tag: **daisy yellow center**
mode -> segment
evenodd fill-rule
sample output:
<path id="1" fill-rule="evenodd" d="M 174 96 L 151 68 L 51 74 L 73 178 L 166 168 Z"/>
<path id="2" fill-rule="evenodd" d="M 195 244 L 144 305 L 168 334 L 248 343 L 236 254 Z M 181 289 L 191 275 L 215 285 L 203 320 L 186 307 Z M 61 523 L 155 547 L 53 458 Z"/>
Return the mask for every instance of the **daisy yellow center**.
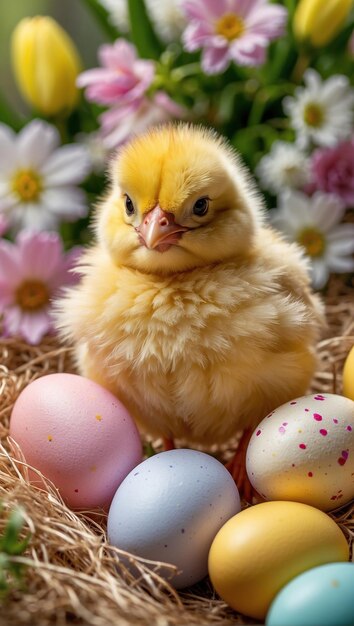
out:
<path id="1" fill-rule="evenodd" d="M 304 247 L 308 256 L 313 257 L 317 257 L 322 256 L 325 249 L 325 240 L 323 234 L 314 228 L 309 227 L 302 230 L 299 234 L 297 238 L 298 243 Z"/>
<path id="2" fill-rule="evenodd" d="M 313 127 L 317 128 L 321 126 L 323 122 L 324 114 L 323 109 L 318 104 L 314 103 L 308 103 L 304 109 L 303 117 L 306 124 Z"/>
<path id="3" fill-rule="evenodd" d="M 44 307 L 49 301 L 49 292 L 46 286 L 42 281 L 36 280 L 25 280 L 18 288 L 16 292 L 16 300 L 21 309 L 33 312 Z"/>
<path id="4" fill-rule="evenodd" d="M 216 23 L 216 33 L 231 41 L 238 38 L 244 33 L 245 29 L 245 25 L 243 19 L 237 15 L 233 13 L 225 13 Z"/>
<path id="5" fill-rule="evenodd" d="M 13 178 L 12 185 L 13 190 L 19 197 L 21 201 L 25 202 L 36 201 L 39 195 L 42 190 L 42 183 L 41 179 L 35 171 L 25 169 L 27 170 L 18 170 Z"/>

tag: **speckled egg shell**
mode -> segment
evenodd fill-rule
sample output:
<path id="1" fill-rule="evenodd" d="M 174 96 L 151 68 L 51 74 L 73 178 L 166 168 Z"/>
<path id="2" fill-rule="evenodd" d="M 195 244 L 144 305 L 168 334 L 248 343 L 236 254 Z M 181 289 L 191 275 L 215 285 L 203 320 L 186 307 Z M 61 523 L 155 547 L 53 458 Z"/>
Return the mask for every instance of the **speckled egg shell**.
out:
<path id="1" fill-rule="evenodd" d="M 267 500 L 290 500 L 306 503 L 326 511 L 334 509 L 351 500 L 354 496 L 354 401 L 338 395 L 324 393 L 305 396 L 294 400 L 283 405 L 267 416 L 258 426 L 252 436 L 247 450 L 246 465 L 249 478 L 255 489 Z"/>
<path id="2" fill-rule="evenodd" d="M 274 600 L 267 615 L 266 626 L 349 626 L 354 624 L 354 563 L 330 563 L 311 569 L 290 581 L 279 593 Z"/>
<path id="3" fill-rule="evenodd" d="M 230 474 L 221 463 L 209 455 L 194 450 L 179 449 L 161 453 L 147 459 L 133 470 L 120 485 L 110 507 L 108 519 L 108 537 L 111 544 L 128 552 L 150 560 L 170 563 L 178 567 L 181 572 L 170 581 L 177 588 L 182 588 L 197 582 L 207 575 L 207 559 L 210 546 L 220 527 L 232 516 L 240 511 L 240 500 L 237 488 Z M 166 576 L 171 572 L 161 571 Z"/>
<path id="4" fill-rule="evenodd" d="M 18 443 L 28 464 L 39 470 L 54 483 L 66 503 L 73 508 L 85 508 L 108 507 L 118 486 L 134 466 L 141 462 L 142 450 L 140 439 L 137 429 L 127 410 L 114 395 L 89 379 L 72 374 L 58 373 L 39 378 L 26 387 L 19 396 L 14 406 L 10 421 L 10 436 Z M 30 472 L 30 480 L 43 486 L 34 472 Z"/>

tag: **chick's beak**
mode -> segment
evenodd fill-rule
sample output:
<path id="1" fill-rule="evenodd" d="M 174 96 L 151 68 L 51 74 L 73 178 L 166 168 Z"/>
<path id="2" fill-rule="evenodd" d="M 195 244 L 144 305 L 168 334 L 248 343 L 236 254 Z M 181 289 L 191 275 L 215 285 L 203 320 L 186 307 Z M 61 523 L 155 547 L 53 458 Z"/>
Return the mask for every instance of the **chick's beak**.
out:
<path id="1" fill-rule="evenodd" d="M 143 220 L 136 230 L 139 236 L 140 241 L 149 249 L 157 249 L 160 251 L 165 251 L 172 245 L 177 243 L 183 232 L 189 229 L 176 223 L 174 214 L 163 210 L 158 204 L 154 208 L 144 215 Z"/>

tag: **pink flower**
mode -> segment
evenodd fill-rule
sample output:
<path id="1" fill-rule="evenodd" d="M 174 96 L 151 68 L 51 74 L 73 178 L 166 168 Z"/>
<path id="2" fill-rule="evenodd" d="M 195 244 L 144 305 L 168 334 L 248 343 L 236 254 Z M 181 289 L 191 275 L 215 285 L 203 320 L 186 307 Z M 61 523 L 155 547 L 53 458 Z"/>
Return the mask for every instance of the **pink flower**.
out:
<path id="1" fill-rule="evenodd" d="M 150 86 L 155 76 L 155 66 L 153 61 L 143 60 L 138 59 L 135 47 L 123 39 L 117 39 L 113 45 L 103 44 L 99 50 L 99 57 L 102 67 L 83 72 L 77 79 L 77 86 L 86 88 L 86 99 L 105 105 L 125 104 L 140 100 Z"/>
<path id="2" fill-rule="evenodd" d="M 6 218 L 3 214 L 0 214 L 0 237 L 5 234 L 6 231 L 8 230 L 9 226 L 8 220 Z"/>
<path id="3" fill-rule="evenodd" d="M 82 250 L 78 247 L 65 254 L 63 252 L 62 241 L 57 233 L 22 231 L 18 236 L 15 243 L 4 240 L 0 241 L 0 314 L 2 318 L 4 336 L 20 335 L 30 344 L 38 344 L 46 333 L 53 331 L 51 312 L 51 300 L 63 286 L 74 284 L 78 280 L 77 275 L 69 272 L 75 263 Z"/>
<path id="4" fill-rule="evenodd" d="M 183 118 L 185 115 L 185 110 L 171 99 L 165 92 L 158 91 L 150 99 L 144 98 L 139 101 L 133 102 L 124 106 L 117 106 L 107 111 L 100 116 L 101 128 L 106 148 L 110 150 L 124 143 L 132 133 L 138 134 L 144 131 L 149 127 L 157 124 L 167 122 L 174 118 Z"/>
<path id="5" fill-rule="evenodd" d="M 311 163 L 312 173 L 312 181 L 315 187 L 320 190 L 325 192 L 334 194 L 342 200 L 346 207 L 354 207 L 354 140 L 341 142 L 332 148 L 317 149 L 313 154 Z"/>
<path id="6" fill-rule="evenodd" d="M 287 17 L 287 12 L 285 8 L 276 4 L 271 4 L 266 0 L 184 0 L 182 7 L 190 21 L 183 35 L 183 40 L 186 50 L 192 52 L 203 47 L 202 66 L 205 73 L 212 74 L 223 72 L 228 66 L 231 60 L 241 65 L 254 66 L 263 64 L 266 57 L 266 50 L 270 41 L 279 37 L 284 34 Z"/>

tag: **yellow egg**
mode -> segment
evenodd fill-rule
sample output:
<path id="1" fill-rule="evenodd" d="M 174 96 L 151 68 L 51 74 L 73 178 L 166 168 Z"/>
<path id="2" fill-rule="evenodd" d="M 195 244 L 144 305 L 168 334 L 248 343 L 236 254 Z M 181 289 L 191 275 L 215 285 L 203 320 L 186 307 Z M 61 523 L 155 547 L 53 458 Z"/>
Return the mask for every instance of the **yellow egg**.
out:
<path id="1" fill-rule="evenodd" d="M 353 400 L 354 400 L 354 345 L 348 355 L 345 362 L 343 372 L 343 395 Z"/>
<path id="2" fill-rule="evenodd" d="M 343 533 L 337 525 L 328 515 L 313 507 L 301 503 L 280 501 L 272 501 L 253 506 L 232 517 L 220 530 L 213 541 L 209 554 L 209 573 L 213 586 L 223 600 L 240 613 L 259 619 L 264 619 L 272 600 L 284 585 L 297 575 L 316 566 L 332 562 L 349 561 L 349 548 Z"/>

